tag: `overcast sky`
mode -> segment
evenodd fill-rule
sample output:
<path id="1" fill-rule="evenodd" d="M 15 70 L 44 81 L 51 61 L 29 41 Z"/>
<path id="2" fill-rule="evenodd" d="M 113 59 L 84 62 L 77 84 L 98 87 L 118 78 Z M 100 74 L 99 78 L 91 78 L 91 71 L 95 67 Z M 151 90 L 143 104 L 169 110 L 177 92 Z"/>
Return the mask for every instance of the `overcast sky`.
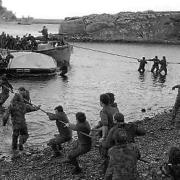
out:
<path id="1" fill-rule="evenodd" d="M 143 11 L 147 10 L 162 11 L 180 11 L 180 0 L 2 0 L 3 6 L 15 13 L 17 17 L 27 16 L 31 16 L 35 18 L 44 18 L 59 19 L 63 19 L 66 17 L 78 16 L 82 16 L 92 14 L 99 14 L 103 13 L 114 14 L 123 11 Z"/>

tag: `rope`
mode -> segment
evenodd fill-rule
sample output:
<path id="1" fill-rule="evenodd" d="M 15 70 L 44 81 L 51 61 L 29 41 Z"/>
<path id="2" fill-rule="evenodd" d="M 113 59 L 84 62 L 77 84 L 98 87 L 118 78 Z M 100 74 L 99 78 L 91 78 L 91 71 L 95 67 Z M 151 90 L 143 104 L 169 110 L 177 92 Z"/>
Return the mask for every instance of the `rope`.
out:
<path id="1" fill-rule="evenodd" d="M 81 47 L 83 46 L 71 45 L 77 48 L 85 49 L 88 50 L 96 52 L 98 52 L 106 54 L 118 56 L 132 59 L 138 60 L 140 59 L 135 57 L 123 55 L 109 52 L 98 50 L 94 50 L 96 49 Z"/>
<path id="2" fill-rule="evenodd" d="M 94 50 L 96 49 L 81 47 L 83 46 L 71 45 L 77 48 L 88 50 L 96 52 L 98 52 L 106 54 L 113 55 L 121 57 L 123 57 L 131 59 L 140 60 L 140 58 L 138 58 L 130 56 L 123 55 L 109 52 L 98 50 Z M 167 62 L 167 64 L 180 64 L 180 63 L 176 62 Z M 148 61 L 150 60 L 145 60 Z"/>
<path id="3" fill-rule="evenodd" d="M 35 107 L 38 107 L 40 111 L 41 109 L 42 113 L 43 111 L 47 116 L 48 112 L 42 109 L 36 105 L 30 102 L 23 98 L 24 101 L 29 104 Z M 88 137 L 93 138 L 93 137 L 88 134 L 85 133 L 81 131 L 77 131 L 80 133 Z M 9 89 L 9 88 L 3 85 L 6 89 L 8 89 L 11 93 L 16 94 L 14 92 Z M 62 121 L 58 120 L 60 122 L 65 125 L 66 125 L 66 123 Z"/>

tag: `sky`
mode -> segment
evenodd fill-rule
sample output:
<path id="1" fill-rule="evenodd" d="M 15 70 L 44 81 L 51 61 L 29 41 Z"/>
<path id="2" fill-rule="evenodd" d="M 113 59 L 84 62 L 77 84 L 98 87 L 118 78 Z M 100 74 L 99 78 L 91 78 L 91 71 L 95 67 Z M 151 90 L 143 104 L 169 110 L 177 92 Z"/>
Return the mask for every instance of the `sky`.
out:
<path id="1" fill-rule="evenodd" d="M 35 18 L 52 19 L 64 19 L 65 17 L 82 16 L 93 14 L 103 14 L 101 13 L 114 14 L 124 11 L 134 11 L 132 12 L 141 11 L 151 10 L 158 11 L 180 11 L 180 0 L 2 0 L 2 5 L 15 13 L 17 17 L 26 16 L 24 17 L 30 16 Z"/>

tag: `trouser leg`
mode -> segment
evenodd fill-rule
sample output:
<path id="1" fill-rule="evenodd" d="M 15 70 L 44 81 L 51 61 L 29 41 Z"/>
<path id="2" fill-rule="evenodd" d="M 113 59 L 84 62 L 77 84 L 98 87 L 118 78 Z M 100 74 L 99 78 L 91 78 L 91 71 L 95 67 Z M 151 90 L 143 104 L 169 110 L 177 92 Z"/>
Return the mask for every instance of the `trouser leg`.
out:
<path id="1" fill-rule="evenodd" d="M 17 150 L 17 145 L 19 133 L 19 130 L 18 129 L 14 129 L 13 131 L 12 140 L 12 150 Z"/>
<path id="2" fill-rule="evenodd" d="M 24 145 L 22 144 L 26 143 L 27 140 L 29 136 L 27 128 L 27 126 L 26 126 L 22 128 L 21 127 L 20 134 L 21 135 L 19 140 L 19 144 Z"/>
<path id="3" fill-rule="evenodd" d="M 154 65 L 151 69 L 151 72 L 154 72 L 155 68 L 155 67 Z"/>
<path id="4" fill-rule="evenodd" d="M 77 157 L 79 157 L 79 156 L 84 154 L 88 152 L 89 150 L 90 152 L 91 146 L 92 145 L 78 145 L 78 147 L 74 150 L 71 152 L 70 153 L 68 156 L 68 159 L 71 161 L 69 161 L 73 166 L 74 164 L 75 168 L 80 168 L 79 165 L 78 160 L 77 162 Z"/>

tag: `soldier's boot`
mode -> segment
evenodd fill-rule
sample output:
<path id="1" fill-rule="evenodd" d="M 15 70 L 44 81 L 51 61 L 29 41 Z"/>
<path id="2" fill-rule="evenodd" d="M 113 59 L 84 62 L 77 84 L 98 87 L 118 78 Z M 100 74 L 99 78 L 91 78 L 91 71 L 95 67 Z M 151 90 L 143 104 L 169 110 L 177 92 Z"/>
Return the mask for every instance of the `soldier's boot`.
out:
<path id="1" fill-rule="evenodd" d="M 62 148 L 61 144 L 56 145 L 58 146 L 59 151 L 63 150 L 62 149 Z"/>
<path id="2" fill-rule="evenodd" d="M 17 146 L 18 136 L 14 136 L 13 134 L 12 139 L 12 150 L 15 151 L 17 150 Z"/>
<path id="3" fill-rule="evenodd" d="M 51 158 L 56 158 L 62 156 L 62 153 L 58 150 L 57 145 L 53 144 L 52 146 L 51 144 L 51 147 L 53 151 L 53 156 L 52 154 Z"/>
<path id="4" fill-rule="evenodd" d="M 76 158 L 72 158 L 71 160 L 70 158 L 71 162 L 70 163 L 75 166 L 75 167 L 72 172 L 72 174 L 78 174 L 82 172 L 82 169 L 80 167 L 78 162 Z"/>
<path id="5" fill-rule="evenodd" d="M 22 151 L 24 150 L 23 145 L 24 144 L 19 144 L 19 150 Z"/>
<path id="6" fill-rule="evenodd" d="M 72 172 L 72 174 L 78 174 L 82 173 L 82 169 L 79 167 L 75 167 Z"/>

